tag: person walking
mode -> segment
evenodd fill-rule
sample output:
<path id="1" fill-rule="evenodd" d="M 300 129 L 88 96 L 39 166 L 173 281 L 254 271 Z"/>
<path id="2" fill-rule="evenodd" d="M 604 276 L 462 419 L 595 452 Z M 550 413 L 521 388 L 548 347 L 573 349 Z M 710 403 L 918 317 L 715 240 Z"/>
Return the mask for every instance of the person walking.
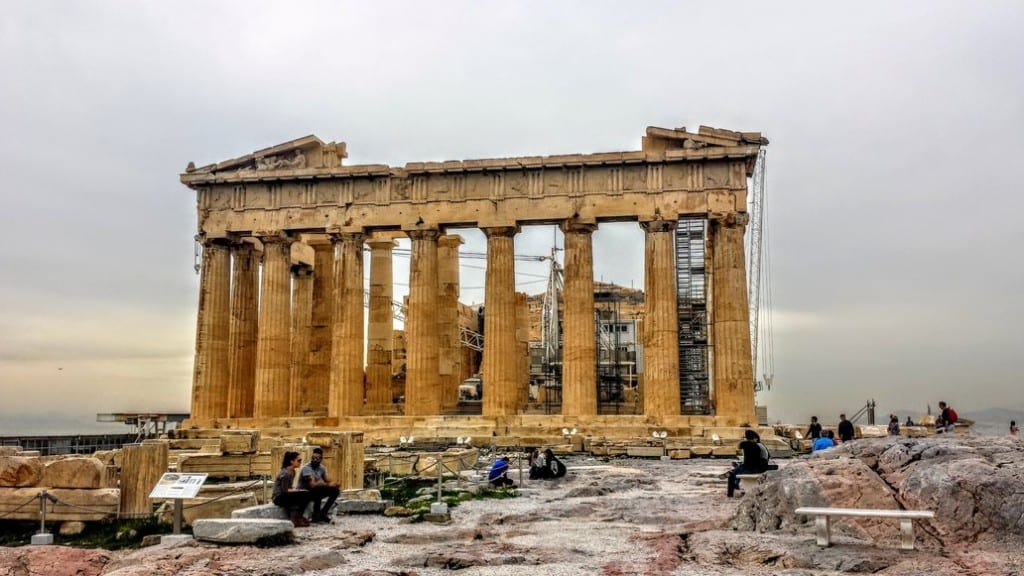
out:
<path id="1" fill-rule="evenodd" d="M 806 434 L 806 437 L 813 440 L 816 439 L 821 438 L 822 434 L 822 427 L 818 420 L 817 416 L 812 416 L 810 424 Z"/>
<path id="2" fill-rule="evenodd" d="M 1017 424 L 1015 420 L 1010 420 L 1009 432 L 1012 437 L 1017 437 L 1019 433 L 1019 429 Z"/>

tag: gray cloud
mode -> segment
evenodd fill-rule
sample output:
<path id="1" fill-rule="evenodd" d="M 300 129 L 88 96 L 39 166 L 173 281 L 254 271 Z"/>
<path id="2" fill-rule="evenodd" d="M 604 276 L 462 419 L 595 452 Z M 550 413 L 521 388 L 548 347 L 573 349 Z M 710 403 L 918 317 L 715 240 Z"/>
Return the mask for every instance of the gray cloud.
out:
<path id="1" fill-rule="evenodd" d="M 869 396 L 891 406 L 923 406 L 940 396 L 964 408 L 1023 407 L 1020 393 L 1024 276 L 1016 250 L 1023 202 L 1014 168 L 1024 146 L 1015 129 L 1024 125 L 1023 9 L 1018 2 L 917 2 L 835 6 L 822 4 L 542 3 L 334 3 L 194 2 L 130 5 L 111 2 L 13 3 L 0 23 L 0 167 L 4 176 L 0 220 L 0 295 L 5 305 L 0 392 L 12 399 L 26 386 L 65 386 L 17 359 L 56 356 L 122 360 L 93 363 L 77 385 L 93 392 L 50 400 L 70 411 L 109 411 L 126 398 L 182 410 L 187 405 L 197 280 L 191 268 L 195 197 L 176 181 L 188 160 L 207 164 L 309 133 L 349 143 L 351 164 L 636 149 L 645 126 L 713 125 L 769 135 L 768 203 L 776 313 L 776 378 L 773 390 L 760 396 L 774 417 L 798 419 L 853 410 Z M 642 286 L 642 237 L 624 224 L 595 234 L 597 277 Z M 517 238 L 517 252 L 548 254 L 552 232 L 529 230 Z M 465 269 L 463 297 L 471 300 L 483 274 Z M 481 236 L 468 239 L 465 250 L 483 251 Z M 172 359 L 153 370 L 152 357 Z M 544 273 L 542 264 L 520 270 Z"/>

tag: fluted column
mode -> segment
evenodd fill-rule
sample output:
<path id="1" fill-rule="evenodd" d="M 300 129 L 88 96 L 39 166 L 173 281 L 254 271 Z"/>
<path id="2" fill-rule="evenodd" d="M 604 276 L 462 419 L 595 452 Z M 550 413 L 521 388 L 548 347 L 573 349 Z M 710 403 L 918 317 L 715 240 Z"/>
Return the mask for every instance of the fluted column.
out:
<path id="1" fill-rule="evenodd" d="M 515 305 L 516 315 L 516 380 L 517 392 L 516 413 L 522 412 L 526 409 L 529 399 L 530 368 L 529 347 L 529 309 L 528 298 L 526 294 L 517 292 Z"/>
<path id="2" fill-rule="evenodd" d="M 441 394 L 442 411 L 455 411 L 458 403 L 458 387 L 460 383 L 461 364 L 458 303 L 459 295 L 459 246 L 464 243 L 459 235 L 444 235 L 438 239 L 438 267 L 439 289 L 438 298 L 439 374 L 439 383 Z"/>
<path id="3" fill-rule="evenodd" d="M 596 374 L 592 234 L 597 227 L 594 223 L 568 221 L 561 224 L 565 239 L 565 254 L 563 336 L 562 414 L 568 416 L 593 415 L 597 413 L 597 378 Z"/>
<path id="4" fill-rule="evenodd" d="M 441 413 L 441 400 L 439 376 L 438 300 L 438 230 L 414 230 L 408 232 L 412 246 L 410 273 L 409 302 L 405 325 L 407 341 L 405 415 L 435 415 Z"/>
<path id="5" fill-rule="evenodd" d="M 264 246 L 264 257 L 259 310 L 254 411 L 254 417 L 275 417 L 288 415 L 290 399 L 290 331 L 291 325 L 290 312 L 290 249 L 293 239 L 282 234 L 261 236 Z"/>
<path id="6" fill-rule="evenodd" d="M 518 396 L 516 383 L 515 292 L 514 236 L 518 231 L 517 227 L 491 227 L 483 229 L 488 239 L 485 290 L 483 384 L 483 398 L 482 415 L 493 416 L 515 414 Z"/>
<path id="7" fill-rule="evenodd" d="M 229 339 L 229 371 L 228 416 L 232 418 L 252 418 L 254 406 L 256 354 L 257 344 L 259 273 L 259 255 L 251 243 L 238 243 L 232 246 L 233 259 L 230 312 L 231 316 Z"/>
<path id="8" fill-rule="evenodd" d="M 710 226 L 711 246 L 711 263 L 713 268 L 712 299 L 714 329 L 712 334 L 714 350 L 713 363 L 713 392 L 716 416 L 734 419 L 736 424 L 756 424 L 753 381 L 753 372 L 749 326 L 749 314 L 743 236 L 748 218 L 747 214 L 734 214 L 723 220 L 712 221 Z"/>
<path id="9" fill-rule="evenodd" d="M 292 266 L 292 318 L 290 364 L 291 369 L 290 384 L 290 398 L 289 415 L 305 415 L 315 410 L 310 401 L 309 355 L 311 332 L 313 292 L 313 269 L 310 265 L 298 264 Z"/>
<path id="10" fill-rule="evenodd" d="M 674 239 L 677 221 L 655 220 L 641 223 L 645 231 L 645 276 L 644 327 L 644 378 L 643 382 L 644 414 L 658 416 L 680 414 L 680 383 L 678 349 L 678 320 Z"/>
<path id="11" fill-rule="evenodd" d="M 334 303 L 334 248 L 330 242 L 323 241 L 311 244 L 314 250 L 313 289 L 310 331 L 308 405 L 314 414 L 327 414 L 329 401 L 332 345 L 332 331 Z"/>
<path id="12" fill-rule="evenodd" d="M 395 243 L 393 239 L 372 239 L 367 241 L 371 251 L 370 260 L 368 333 L 367 338 L 367 402 L 364 413 L 369 414 L 389 413 L 393 407 L 391 389 L 392 375 L 393 319 L 392 303 L 393 299 L 393 271 L 392 256 Z"/>
<path id="13" fill-rule="evenodd" d="M 332 355 L 330 405 L 329 414 L 333 417 L 356 416 L 362 413 L 364 395 L 363 382 L 363 297 L 363 257 L 362 250 L 366 235 L 360 232 L 346 232 L 337 235 L 335 278 L 335 306 Z"/>
<path id="14" fill-rule="evenodd" d="M 220 418 L 228 415 L 228 343 L 230 327 L 229 297 L 230 293 L 230 250 L 225 240 L 205 240 L 203 249 L 199 299 L 191 407 L 191 418 Z"/>

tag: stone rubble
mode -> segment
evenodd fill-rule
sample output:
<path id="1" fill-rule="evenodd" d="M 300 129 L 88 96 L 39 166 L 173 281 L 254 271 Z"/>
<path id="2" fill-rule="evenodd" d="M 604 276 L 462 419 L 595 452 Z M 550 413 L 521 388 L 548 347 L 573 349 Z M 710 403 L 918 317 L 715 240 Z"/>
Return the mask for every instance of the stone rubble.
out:
<path id="1" fill-rule="evenodd" d="M 970 437 L 953 439 L 864 439 L 823 453 L 787 461 L 742 498 L 729 499 L 724 496 L 724 477 L 731 460 L 603 460 L 577 456 L 565 458 L 571 473 L 560 482 L 529 482 L 518 498 L 469 500 L 451 509 L 452 523 L 441 525 L 376 515 L 340 515 L 330 524 L 294 530 L 295 544 L 276 547 L 220 546 L 201 542 L 117 552 L 50 547 L 0 548 L 0 576 L 51 573 L 41 566 L 70 566 L 59 573 L 105 576 L 306 574 L 310 576 L 452 575 L 590 574 L 663 576 L 822 575 L 869 573 L 884 575 L 1024 574 L 1022 507 L 1024 444 L 1017 440 Z M 898 528 L 893 521 L 862 519 L 836 520 L 833 547 L 817 547 L 811 522 L 791 514 L 796 505 L 923 508 L 937 511 L 935 520 L 917 524 L 918 550 L 898 549 Z"/>

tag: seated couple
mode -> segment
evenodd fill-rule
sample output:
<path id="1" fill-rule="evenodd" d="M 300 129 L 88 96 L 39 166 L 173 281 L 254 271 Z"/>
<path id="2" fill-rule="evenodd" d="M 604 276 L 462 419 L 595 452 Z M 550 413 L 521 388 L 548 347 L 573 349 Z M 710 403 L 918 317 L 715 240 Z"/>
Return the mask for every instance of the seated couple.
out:
<path id="1" fill-rule="evenodd" d="M 554 455 L 550 448 L 542 452 L 538 449 L 534 450 L 530 458 L 530 466 L 529 477 L 531 480 L 560 478 L 566 475 L 567 470 L 564 464 L 558 459 Z"/>
<path id="2" fill-rule="evenodd" d="M 290 451 L 286 452 L 283 458 L 282 467 L 276 479 L 273 491 L 273 504 L 286 509 L 293 524 L 297 527 L 304 527 L 310 524 L 303 515 L 308 504 L 312 501 L 313 507 L 312 522 L 330 523 L 329 513 L 340 493 L 339 483 L 331 482 L 327 476 L 326 469 L 322 466 L 323 450 L 317 446 L 313 451 L 310 463 L 301 467 L 299 474 L 298 487 L 292 487 L 295 483 L 295 472 L 301 465 L 302 460 L 298 452 Z"/>

